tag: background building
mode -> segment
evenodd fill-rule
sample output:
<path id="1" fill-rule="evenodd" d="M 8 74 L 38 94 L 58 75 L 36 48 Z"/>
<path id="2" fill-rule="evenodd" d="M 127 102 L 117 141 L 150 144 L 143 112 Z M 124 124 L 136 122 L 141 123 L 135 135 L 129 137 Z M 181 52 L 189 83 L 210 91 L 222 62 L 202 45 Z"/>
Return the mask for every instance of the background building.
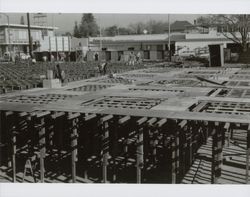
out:
<path id="1" fill-rule="evenodd" d="M 14 24 L 2 24 L 4 25 L 0 25 L 0 55 L 3 56 L 5 52 L 9 51 L 13 53 L 29 53 L 29 43 L 28 30 L 28 26 L 26 25 Z M 35 26 L 33 25 L 29 28 L 31 29 L 31 33 L 33 48 L 35 50 L 39 47 L 44 37 L 53 37 L 54 35 L 54 31 L 55 27 L 41 26 Z"/>

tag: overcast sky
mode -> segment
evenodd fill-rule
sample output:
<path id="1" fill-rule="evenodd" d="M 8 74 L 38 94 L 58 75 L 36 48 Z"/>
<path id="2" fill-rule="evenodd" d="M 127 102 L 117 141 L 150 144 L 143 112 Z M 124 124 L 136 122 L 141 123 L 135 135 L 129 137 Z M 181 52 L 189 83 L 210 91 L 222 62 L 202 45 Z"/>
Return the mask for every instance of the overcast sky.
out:
<path id="1" fill-rule="evenodd" d="M 101 26 L 104 27 L 112 26 L 113 25 L 117 25 L 121 27 L 125 27 L 132 23 L 141 22 L 146 22 L 152 20 L 167 21 L 168 19 L 168 15 L 166 14 L 94 14 L 95 17 L 98 24 L 99 25 L 101 21 Z M 75 20 L 79 23 L 81 19 L 82 15 L 83 14 L 76 14 L 78 13 L 71 14 L 59 13 L 61 14 L 55 13 L 56 14 L 49 13 L 51 14 L 47 14 L 47 17 L 46 22 L 48 26 L 53 26 L 53 25 L 59 28 L 57 32 L 60 33 L 68 32 L 72 32 L 73 30 Z M 171 14 L 170 17 L 170 21 L 173 22 L 177 20 L 186 20 L 192 23 L 199 15 L 189 14 Z M 26 13 L 6 13 L 8 14 L 10 19 L 10 23 L 15 23 L 19 24 L 21 16 L 23 15 L 25 20 L 25 24 L 27 24 L 26 21 Z M 1 17 L 0 19 L 0 23 L 7 23 L 5 17 Z M 32 23 L 33 25 L 33 14 L 30 14 L 31 25 Z"/>

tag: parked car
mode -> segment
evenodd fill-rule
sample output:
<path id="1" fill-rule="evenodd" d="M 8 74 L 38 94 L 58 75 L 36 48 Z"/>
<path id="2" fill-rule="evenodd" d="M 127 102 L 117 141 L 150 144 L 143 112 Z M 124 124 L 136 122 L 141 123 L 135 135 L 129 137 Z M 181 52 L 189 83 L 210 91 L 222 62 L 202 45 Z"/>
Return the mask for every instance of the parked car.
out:
<path id="1" fill-rule="evenodd" d="M 208 60 L 210 56 L 210 54 L 208 53 L 201 53 L 203 54 L 199 54 L 198 57 L 203 58 Z"/>
<path id="2" fill-rule="evenodd" d="M 179 53 L 179 56 L 182 57 L 188 57 L 186 58 L 191 57 L 195 57 L 196 55 L 195 51 L 183 51 Z"/>
<path id="3" fill-rule="evenodd" d="M 30 58 L 30 55 L 28 55 L 24 53 L 20 53 L 20 59 L 22 60 L 26 60 Z"/>

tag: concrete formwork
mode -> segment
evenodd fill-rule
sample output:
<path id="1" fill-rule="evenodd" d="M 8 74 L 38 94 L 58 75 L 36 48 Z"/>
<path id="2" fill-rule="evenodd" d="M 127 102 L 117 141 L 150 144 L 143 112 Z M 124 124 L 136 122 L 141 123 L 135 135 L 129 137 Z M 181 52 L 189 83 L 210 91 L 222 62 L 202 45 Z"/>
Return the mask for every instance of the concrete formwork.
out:
<path id="1" fill-rule="evenodd" d="M 0 132 L 1 136 L 1 173 L 5 181 L 10 177 L 13 182 L 29 181 L 52 182 L 101 182 L 172 183 L 183 183 L 190 171 L 195 165 L 200 151 L 211 142 L 211 146 L 202 159 L 210 154 L 212 155 L 206 161 L 211 163 L 209 170 L 210 174 L 209 183 L 223 183 L 224 169 L 229 163 L 224 161 L 229 157 L 221 154 L 228 146 L 233 147 L 237 142 L 242 148 L 245 160 L 237 161 L 233 167 L 245 171 L 244 182 L 249 183 L 248 179 L 250 138 L 249 123 L 250 101 L 238 86 L 222 86 L 199 81 L 195 76 L 200 74 L 210 79 L 216 75 L 216 80 L 229 84 L 231 79 L 241 69 L 187 69 L 153 68 L 148 70 L 133 71 L 118 75 L 114 78 L 103 77 L 90 79 L 71 83 L 67 86 L 59 89 L 50 89 L 27 91 L 2 96 L 0 100 L 1 118 Z M 187 85 L 184 80 L 191 80 Z M 230 163 L 235 162 L 231 158 Z"/>

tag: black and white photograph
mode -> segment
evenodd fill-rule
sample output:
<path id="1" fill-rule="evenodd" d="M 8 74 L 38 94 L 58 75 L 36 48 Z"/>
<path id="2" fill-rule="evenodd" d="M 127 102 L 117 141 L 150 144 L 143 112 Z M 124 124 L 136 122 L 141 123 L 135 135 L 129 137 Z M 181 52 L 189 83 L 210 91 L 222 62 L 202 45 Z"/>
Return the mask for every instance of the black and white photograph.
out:
<path id="1" fill-rule="evenodd" d="M 121 184 L 158 185 L 200 185 L 250 185 L 250 179 L 250 39 L 250 13 L 174 13 L 170 12 L 160 13 L 124 13 L 114 12 L 104 13 L 91 10 L 87 12 L 46 12 L 26 11 L 16 12 L 0 11 L 0 184 L 15 183 L 29 183 L 30 187 L 36 183 L 52 184 L 57 183 L 66 184 L 117 185 Z"/>

